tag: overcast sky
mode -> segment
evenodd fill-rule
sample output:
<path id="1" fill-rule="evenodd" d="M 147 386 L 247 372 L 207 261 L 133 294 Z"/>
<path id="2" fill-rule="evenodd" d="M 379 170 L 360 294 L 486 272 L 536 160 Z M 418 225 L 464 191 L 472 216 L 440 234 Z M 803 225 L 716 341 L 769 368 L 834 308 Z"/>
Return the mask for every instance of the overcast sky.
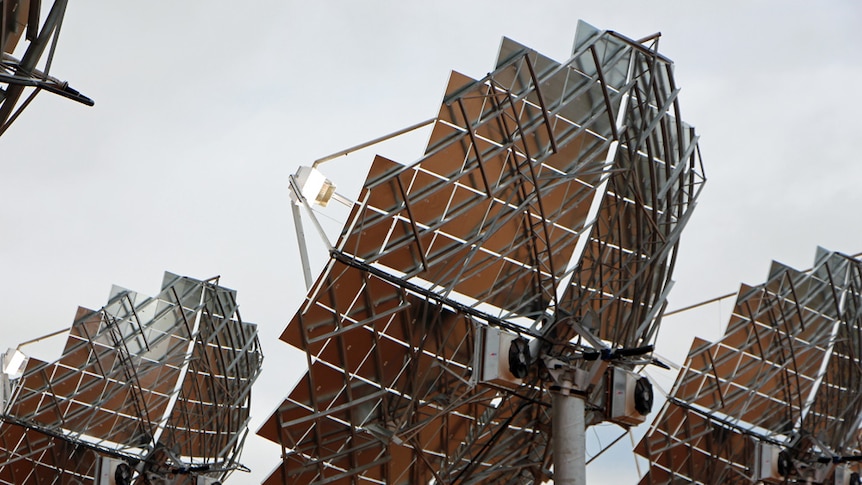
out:
<path id="1" fill-rule="evenodd" d="M 637 39 L 661 31 L 660 50 L 675 61 L 682 115 L 700 134 L 707 184 L 682 238 L 670 308 L 676 308 L 737 290 L 740 283 L 762 283 L 773 259 L 801 269 L 811 266 L 817 245 L 851 254 L 862 252 L 860 130 L 862 62 L 862 4 L 856 0 L 810 1 L 637 2 L 515 1 L 323 1 L 302 3 L 265 0 L 250 2 L 152 0 L 147 2 L 70 2 L 51 73 L 95 100 L 93 109 L 44 93 L 0 139 L 0 286 L 4 347 L 71 325 L 77 305 L 100 309 L 114 283 L 145 294 L 157 294 L 164 270 L 199 278 L 222 275 L 221 284 L 236 289 L 243 319 L 259 324 L 265 360 L 264 374 L 254 391 L 253 426 L 255 430 L 289 391 L 305 362 L 277 338 L 305 294 L 290 211 L 286 180 L 301 164 L 436 115 L 450 69 L 478 78 L 493 69 L 501 36 L 508 36 L 562 62 L 569 56 L 578 19 Z M 681 363 L 694 334 L 714 340 L 721 333 L 733 301 L 665 319 L 657 351 Z M 587 469 L 590 484 L 635 483 L 636 468 L 626 440 Z M 368 150 L 323 166 L 344 195 L 354 196 L 376 150 Z M 234 475 L 232 483 L 260 482 L 278 463 L 279 447 L 254 437 L 248 441 L 243 461 L 254 470 L 251 477 Z M 419 156 L 426 142 L 421 136 L 379 147 L 376 151 L 407 163 Z M 327 255 L 318 245 L 312 249 L 316 272 Z M 339 221 L 326 220 L 335 232 Z"/>

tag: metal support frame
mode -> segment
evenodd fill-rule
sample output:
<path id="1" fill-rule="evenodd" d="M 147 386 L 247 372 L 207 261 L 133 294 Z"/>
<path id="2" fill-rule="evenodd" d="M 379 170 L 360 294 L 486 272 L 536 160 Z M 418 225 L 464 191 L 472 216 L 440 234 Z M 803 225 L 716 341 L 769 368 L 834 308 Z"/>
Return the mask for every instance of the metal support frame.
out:
<path id="1" fill-rule="evenodd" d="M 862 413 L 862 397 L 857 390 L 862 386 L 862 370 L 854 363 L 862 351 L 862 326 L 858 320 L 862 306 L 862 262 L 857 257 L 819 249 L 813 268 L 799 271 L 774 262 L 766 282 L 755 287 L 741 286 L 725 336 L 713 343 L 696 339 L 667 401 L 648 432 L 637 446 L 635 451 L 649 460 L 651 466 L 641 483 L 673 481 L 723 482 L 731 476 L 753 481 L 762 478 L 757 474 L 761 451 L 755 444 L 766 443 L 782 450 L 790 464 L 783 477 L 769 476 L 772 481 L 831 483 L 834 465 L 849 456 L 858 455 L 858 428 Z"/>
<path id="2" fill-rule="evenodd" d="M 63 352 L 56 361 L 44 362 L 30 357 L 22 375 L 14 380 L 12 397 L 0 420 L 0 484 L 8 476 L 26 476 L 28 481 L 14 481 L 18 483 L 88 480 L 94 477 L 101 455 L 138 465 L 135 473 L 153 478 L 175 472 L 222 480 L 234 470 L 247 470 L 239 461 L 249 420 L 250 387 L 260 373 L 261 356 L 255 326 L 241 322 L 232 291 L 207 282 L 165 273 L 163 291 L 156 298 L 141 297 L 136 293 L 116 288 L 107 305 L 97 312 L 81 308 L 69 332 Z"/>
<path id="3" fill-rule="evenodd" d="M 51 7 L 44 24 L 40 28 L 38 24 L 40 1 L 30 0 L 28 10 L 25 41 L 30 42 L 21 60 L 16 59 L 9 54 L 16 48 L 13 44 L 6 45 L 6 38 L 0 39 L 0 84 L 5 84 L 6 88 L 0 97 L 0 136 L 5 132 L 42 89 L 89 106 L 94 106 L 93 100 L 72 89 L 68 84 L 49 75 L 51 65 L 68 0 L 55 0 Z M 46 49 L 50 50 L 43 72 L 36 67 Z M 26 88 L 35 88 L 22 103 L 18 103 Z M 5 26 L 0 31 L 0 35 L 6 36 Z M 4 2 L 4 22 L 6 4 Z"/>
<path id="4" fill-rule="evenodd" d="M 657 329 L 670 282 L 676 245 L 704 181 L 693 129 L 669 130 L 670 122 L 681 126 L 668 60 L 633 41 L 582 25 L 573 57 L 561 64 L 505 39 L 500 53 L 503 58 L 495 71 L 476 81 L 454 73 L 423 156 L 407 166 L 375 158 L 357 205 L 328 264 L 281 338 L 306 352 L 308 372 L 290 393 L 262 435 L 287 447 L 282 467 L 278 472 L 284 483 L 326 482 L 347 479 L 376 483 L 439 482 L 528 484 L 547 480 L 553 467 L 556 483 L 584 483 L 584 428 L 601 420 L 596 408 L 603 398 L 605 361 L 585 363 L 586 357 L 647 346 Z M 485 324 L 535 338 L 541 351 L 569 362 L 583 384 L 566 384 L 567 393 L 551 391 L 546 375 L 534 369 L 520 382 L 478 380 L 486 351 L 477 341 Z M 323 161 L 373 144 L 375 140 L 321 159 Z M 393 457 L 387 464 L 378 463 L 379 452 Z M 630 370 L 633 359 L 619 364 Z"/>

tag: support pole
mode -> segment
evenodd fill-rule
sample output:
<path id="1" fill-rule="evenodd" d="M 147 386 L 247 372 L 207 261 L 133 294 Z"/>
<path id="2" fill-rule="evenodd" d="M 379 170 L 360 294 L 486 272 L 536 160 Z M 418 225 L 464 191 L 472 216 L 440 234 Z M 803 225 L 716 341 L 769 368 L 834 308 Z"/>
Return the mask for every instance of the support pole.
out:
<path id="1" fill-rule="evenodd" d="M 311 288 L 313 282 L 310 270 L 310 263 L 308 255 L 304 231 L 300 214 L 299 207 L 291 201 L 290 204 L 296 231 L 296 235 L 298 243 L 303 274 L 307 289 Z"/>
<path id="2" fill-rule="evenodd" d="M 553 437 L 552 441 L 554 462 L 554 477 L 553 484 L 558 485 L 586 485 L 585 438 L 585 402 L 582 396 L 569 393 L 568 389 L 564 388 L 552 393 L 552 417 Z"/>

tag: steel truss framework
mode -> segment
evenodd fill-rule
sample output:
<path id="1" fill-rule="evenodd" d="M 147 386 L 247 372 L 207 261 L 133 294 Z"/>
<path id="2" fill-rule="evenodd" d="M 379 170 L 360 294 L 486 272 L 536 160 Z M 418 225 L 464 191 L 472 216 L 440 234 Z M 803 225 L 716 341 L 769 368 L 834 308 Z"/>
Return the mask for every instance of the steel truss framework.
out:
<path id="1" fill-rule="evenodd" d="M 862 421 L 862 368 L 858 365 L 862 354 L 862 260 L 819 249 L 814 268 L 801 272 L 774 262 L 765 284 L 753 287 L 742 285 L 724 338 L 714 343 L 696 339 L 668 400 L 647 434 L 634 451 L 650 460 L 650 468 L 640 484 L 690 483 L 755 483 L 758 442 L 775 444 L 786 450 L 796 467 L 787 480 L 802 483 L 814 476 L 814 483 L 832 483 L 833 465 L 845 457 L 859 454 L 858 430 Z"/>
<path id="2" fill-rule="evenodd" d="M 40 26 L 41 0 L 0 0 L 0 82 L 0 134 L 1 136 L 42 89 L 90 106 L 94 104 L 92 100 L 73 89 L 66 83 L 49 75 L 50 68 L 68 0 L 54 0 L 44 21 Z M 47 49 L 48 53 L 46 62 L 40 68 L 39 63 Z M 15 57 L 17 49 L 23 53 L 19 58 Z"/>
<path id="3" fill-rule="evenodd" d="M 256 325 L 240 321 L 234 291 L 218 286 L 215 280 L 201 281 L 166 273 L 160 295 L 150 298 L 115 286 L 107 305 L 98 311 L 79 308 L 60 358 L 52 363 L 29 358 L 21 376 L 11 380 L 11 394 L 0 423 L 0 484 L 93 483 L 100 457 L 120 458 L 136 470 L 137 483 L 151 483 L 143 477 L 167 484 L 194 483 L 198 475 L 222 480 L 235 469 L 244 467 L 237 461 L 248 431 L 250 388 L 260 371 L 261 359 Z"/>
<path id="4" fill-rule="evenodd" d="M 258 433 L 283 446 L 283 462 L 264 483 L 538 483 L 552 475 L 548 373 L 538 369 L 517 387 L 479 380 L 482 332 L 492 327 L 541 339 L 547 352 L 570 357 L 585 349 L 574 324 L 590 322 L 589 330 L 610 347 L 642 345 L 653 340 L 669 282 L 679 235 L 704 180 L 694 130 L 681 122 L 671 62 L 655 51 L 656 37 L 639 42 L 580 23 L 572 58 L 561 64 L 505 38 L 494 71 L 479 81 L 453 72 L 424 157 L 407 167 L 377 156 L 327 267 L 282 335 L 284 341 L 307 352 L 308 372 Z"/>

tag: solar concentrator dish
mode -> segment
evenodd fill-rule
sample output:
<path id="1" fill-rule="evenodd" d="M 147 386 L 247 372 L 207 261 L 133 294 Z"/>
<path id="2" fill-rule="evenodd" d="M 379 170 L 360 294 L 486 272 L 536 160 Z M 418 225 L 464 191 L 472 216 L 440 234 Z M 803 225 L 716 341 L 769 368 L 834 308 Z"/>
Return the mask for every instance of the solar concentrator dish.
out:
<path id="1" fill-rule="evenodd" d="M 488 346 L 489 335 L 519 336 L 539 342 L 543 353 L 572 360 L 597 347 L 587 340 L 595 337 L 607 350 L 653 343 L 670 281 L 679 236 L 704 181 L 695 131 L 680 120 L 671 62 L 654 49 L 654 37 L 640 42 L 580 23 L 572 57 L 561 64 L 509 39 L 504 38 L 494 71 L 478 80 L 453 72 L 423 157 L 407 165 L 376 156 L 329 262 L 282 335 L 282 340 L 306 352 L 308 371 L 258 433 L 283 446 L 283 462 L 264 483 L 538 483 L 552 477 L 549 371 L 534 368 L 522 380 L 487 372 L 489 359 L 502 357 Z M 604 383 L 598 382 L 589 389 L 593 422 L 603 421 Z"/>
<path id="2" fill-rule="evenodd" d="M 693 483 L 752 483 L 760 480 L 780 484 L 784 479 L 825 483 L 837 472 L 836 464 L 853 461 L 846 458 L 859 454 L 858 432 L 862 413 L 862 370 L 858 365 L 862 344 L 860 321 L 862 301 L 862 261 L 819 248 L 813 268 L 802 272 L 774 262 L 766 282 L 757 286 L 742 285 L 724 337 L 714 343 L 696 339 L 671 393 L 649 431 L 634 451 L 650 461 L 649 471 L 640 482 L 645 484 L 672 483 L 683 480 Z M 774 450 L 782 455 L 783 470 L 765 470 L 762 464 Z"/>
<path id="3" fill-rule="evenodd" d="M 18 369 L 10 369 L 3 375 L 7 391 L 0 428 L 0 483 L 20 485 L 34 483 L 116 483 L 99 481 L 99 473 L 108 467 L 127 466 L 131 475 L 170 484 L 189 483 L 197 477 L 220 480 L 242 466 L 238 460 L 248 431 L 250 390 L 260 371 L 261 359 L 256 325 L 240 321 L 234 291 L 219 286 L 213 281 L 201 281 L 166 273 L 160 294 L 151 298 L 115 286 L 107 305 L 98 311 L 79 309 L 59 359 L 48 363 L 31 357 Z"/>

